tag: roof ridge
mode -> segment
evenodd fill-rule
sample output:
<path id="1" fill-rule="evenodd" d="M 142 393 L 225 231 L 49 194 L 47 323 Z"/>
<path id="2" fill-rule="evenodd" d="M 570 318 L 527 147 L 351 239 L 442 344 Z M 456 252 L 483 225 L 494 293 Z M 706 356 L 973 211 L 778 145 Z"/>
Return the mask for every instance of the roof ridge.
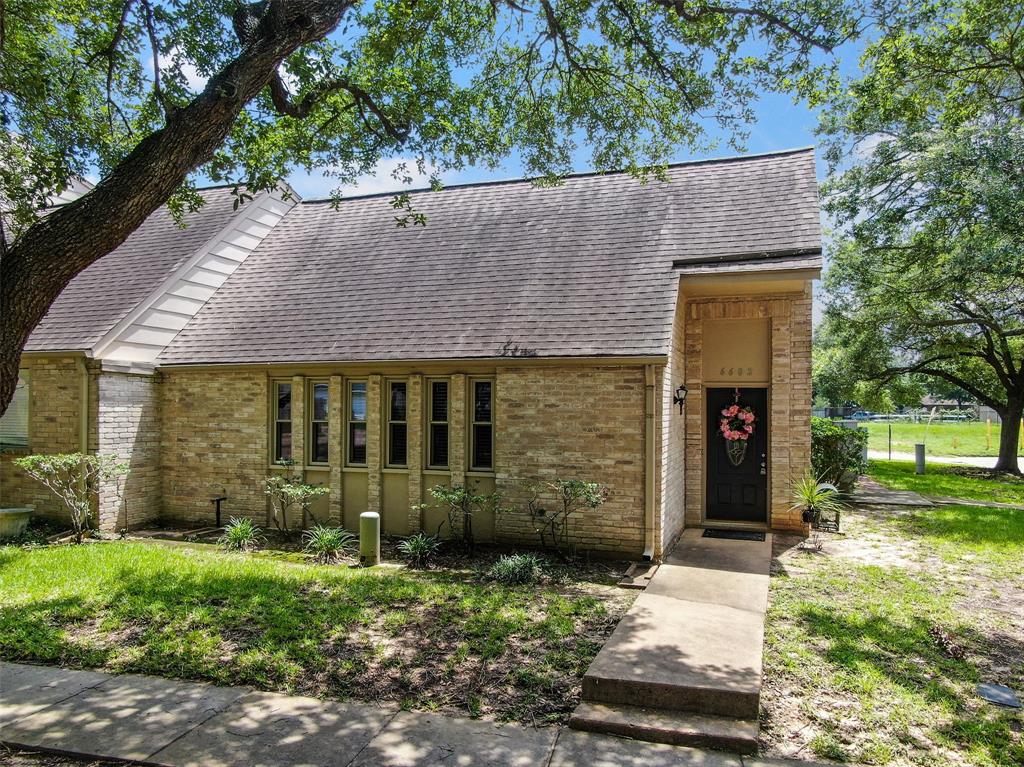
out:
<path id="1" fill-rule="evenodd" d="M 813 144 L 799 147 L 755 153 L 696 159 L 669 163 L 663 166 L 667 169 L 709 164 L 739 162 L 804 153 L 813 153 L 816 148 Z M 440 191 L 470 188 L 533 183 L 537 178 L 517 177 L 515 178 L 487 180 L 443 185 Z M 391 196 L 404 193 L 409 194 L 435 191 L 428 187 L 418 187 L 398 190 L 344 196 L 340 198 L 340 202 Z M 567 174 L 560 178 L 567 179 L 615 176 L 630 173 L 624 169 L 607 171 L 584 171 Z M 335 201 L 331 198 L 302 199 L 299 205 L 329 204 Z"/>

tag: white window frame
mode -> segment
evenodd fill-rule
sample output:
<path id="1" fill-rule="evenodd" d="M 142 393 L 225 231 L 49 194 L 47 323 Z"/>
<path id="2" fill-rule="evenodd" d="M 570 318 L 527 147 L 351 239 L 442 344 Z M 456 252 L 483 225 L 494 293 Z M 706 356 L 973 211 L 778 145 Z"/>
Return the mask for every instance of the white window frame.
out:
<path id="1" fill-rule="evenodd" d="M 5 413 L 0 418 L 0 451 L 8 451 L 29 452 L 31 437 L 31 372 L 26 369 L 19 369 L 15 391 Z M 6 441 L 2 434 L 7 432 L 14 432 L 14 441 Z M 20 424 L 10 424 L 17 417 L 23 418 L 23 427 L 19 428 Z"/>

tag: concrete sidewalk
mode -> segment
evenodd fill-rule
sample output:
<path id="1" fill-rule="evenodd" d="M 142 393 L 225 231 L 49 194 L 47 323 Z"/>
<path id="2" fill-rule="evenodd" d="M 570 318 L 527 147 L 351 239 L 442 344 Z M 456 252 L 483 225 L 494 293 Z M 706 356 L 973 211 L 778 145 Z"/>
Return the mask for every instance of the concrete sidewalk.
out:
<path id="1" fill-rule="evenodd" d="M 812 763 L 757 759 L 720 752 L 647 743 L 559 728 L 534 729 L 363 704 L 349 704 L 134 675 L 115 675 L 0 662 L 0 741 L 15 747 L 173 767 L 418 767 L 422 766 L 495 767 L 779 767 Z"/>
<path id="2" fill-rule="evenodd" d="M 997 458 L 993 457 L 977 456 L 940 456 L 927 454 L 926 461 L 932 463 L 972 466 L 982 468 L 994 468 Z M 891 461 L 915 462 L 915 454 L 911 452 L 900 452 L 894 451 L 891 455 Z M 874 460 L 890 460 L 889 451 L 868 450 L 868 458 Z"/>
<path id="3" fill-rule="evenodd" d="M 572 728 L 629 736 L 678 745 L 712 746 L 753 754 L 757 746 L 765 614 L 767 607 L 772 540 L 770 532 L 763 541 L 705 538 L 701 529 L 687 529 L 593 661 L 583 680 L 583 701 L 571 718 Z"/>

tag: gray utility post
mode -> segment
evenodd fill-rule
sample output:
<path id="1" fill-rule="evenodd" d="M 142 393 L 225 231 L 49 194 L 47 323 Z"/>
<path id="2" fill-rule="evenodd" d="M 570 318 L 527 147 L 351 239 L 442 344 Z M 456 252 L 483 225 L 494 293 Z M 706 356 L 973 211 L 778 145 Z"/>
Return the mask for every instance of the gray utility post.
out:
<path id="1" fill-rule="evenodd" d="M 360 565 L 366 567 L 376 566 L 380 564 L 380 515 L 375 512 L 365 512 L 360 515 Z"/>
<path id="2" fill-rule="evenodd" d="M 925 474 L 925 469 L 926 465 L 925 458 L 925 444 L 915 444 L 916 474 L 921 475 Z"/>

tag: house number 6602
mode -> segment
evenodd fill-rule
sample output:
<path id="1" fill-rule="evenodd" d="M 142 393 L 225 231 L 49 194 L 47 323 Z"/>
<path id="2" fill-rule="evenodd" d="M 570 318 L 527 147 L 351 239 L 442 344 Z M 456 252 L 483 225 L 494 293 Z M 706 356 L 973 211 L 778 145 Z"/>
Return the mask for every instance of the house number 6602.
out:
<path id="1" fill-rule="evenodd" d="M 752 376 L 752 367 L 731 367 L 727 368 L 723 366 L 720 371 L 720 375 L 737 376 Z"/>

